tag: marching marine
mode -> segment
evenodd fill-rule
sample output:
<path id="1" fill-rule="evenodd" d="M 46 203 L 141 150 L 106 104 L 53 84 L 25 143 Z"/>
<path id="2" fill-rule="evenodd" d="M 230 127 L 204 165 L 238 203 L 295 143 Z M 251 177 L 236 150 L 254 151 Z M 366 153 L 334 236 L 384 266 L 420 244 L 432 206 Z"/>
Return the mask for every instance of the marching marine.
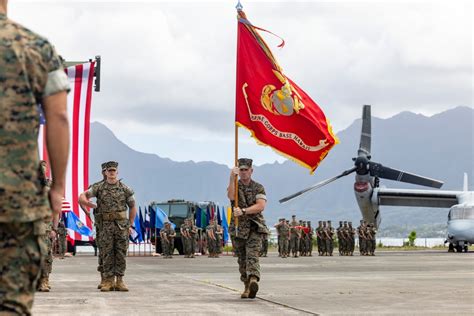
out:
<path id="1" fill-rule="evenodd" d="M 290 249 L 292 254 L 294 258 L 298 257 L 299 243 L 300 238 L 301 234 L 299 229 L 298 228 L 298 223 L 296 220 L 296 215 L 292 215 L 292 220 L 290 224 Z"/>
<path id="2" fill-rule="evenodd" d="M 233 217 L 236 219 L 231 221 L 229 231 L 234 241 L 236 255 L 238 256 L 240 279 L 245 285 L 241 298 L 255 298 L 259 288 L 260 275 L 259 253 L 261 246 L 262 239 L 261 234 L 268 234 L 269 232 L 262 213 L 265 208 L 267 199 L 264 187 L 251 179 L 253 171 L 251 159 L 242 158 L 238 160 L 238 167 L 233 168 L 230 175 L 227 195 L 233 206 Z M 237 190 L 239 199 L 235 202 L 235 196 Z M 238 178 L 238 185 L 236 188 L 235 183 Z"/>

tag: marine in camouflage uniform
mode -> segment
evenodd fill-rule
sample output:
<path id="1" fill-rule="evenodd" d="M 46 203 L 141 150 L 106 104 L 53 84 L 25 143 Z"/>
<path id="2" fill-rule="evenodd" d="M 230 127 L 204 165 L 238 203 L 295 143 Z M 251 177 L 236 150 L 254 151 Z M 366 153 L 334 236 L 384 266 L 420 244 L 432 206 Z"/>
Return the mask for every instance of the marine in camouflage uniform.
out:
<path id="1" fill-rule="evenodd" d="M 269 233 L 262 213 L 265 207 L 267 198 L 264 187 L 260 184 L 252 180 L 251 176 L 253 172 L 251 159 L 243 158 L 238 160 L 238 166 L 232 170 L 229 181 L 228 196 L 233 206 L 232 215 L 237 218 L 238 222 L 237 228 L 234 220 L 231 220 L 229 230 L 230 234 L 234 241 L 235 249 L 238 259 L 240 278 L 246 287 L 240 297 L 242 298 L 255 298 L 258 291 L 258 283 L 261 277 L 259 259 L 259 252 L 261 248 L 262 239 L 261 235 Z M 234 195 L 236 191 L 235 182 L 237 175 L 239 175 L 238 186 L 238 200 L 236 204 Z"/>
<path id="2" fill-rule="evenodd" d="M 189 233 L 191 237 L 190 244 L 190 254 L 191 252 L 190 258 L 195 258 L 196 246 L 196 240 L 198 236 L 198 231 L 196 226 L 195 226 L 192 218 L 190 218 L 189 220 L 188 218 L 189 232 Z"/>
<path id="3" fill-rule="evenodd" d="M 55 225 L 57 225 L 60 203 L 59 193 L 64 187 L 64 175 L 67 162 L 67 124 L 66 105 L 66 92 L 69 88 L 68 81 L 61 64 L 60 60 L 53 47 L 47 40 L 11 20 L 6 17 L 6 0 L 0 0 L 0 175 L 0 314 L 13 314 L 30 315 L 38 279 L 40 275 L 40 265 L 46 253 L 46 246 L 42 237 L 46 234 L 43 221 L 52 217 L 51 208 L 48 202 L 46 188 L 41 184 L 37 145 L 39 122 L 38 104 L 42 104 L 46 116 L 51 118 L 51 132 L 66 132 L 66 138 L 61 137 L 50 152 L 56 177 L 51 195 L 55 212 Z M 51 145 L 53 133 L 48 133 L 46 142 Z"/>
<path id="4" fill-rule="evenodd" d="M 279 222 L 275 224 L 274 227 L 276 229 L 278 244 L 278 249 L 279 257 L 282 257 L 281 237 L 281 232 L 280 232 L 282 224 L 284 220 L 284 218 L 279 218 L 278 221 Z"/>
<path id="5" fill-rule="evenodd" d="M 317 244 L 318 248 L 318 252 L 319 256 L 322 256 L 324 254 L 325 250 L 323 244 L 324 244 L 323 239 L 323 230 L 322 221 L 320 221 L 318 222 L 318 226 L 316 229 Z"/>
<path id="6" fill-rule="evenodd" d="M 57 242 L 58 246 L 57 248 L 58 254 L 60 259 L 64 259 L 64 256 L 66 251 L 67 243 L 66 239 L 67 231 L 62 218 L 58 225 L 57 234 Z"/>
<path id="7" fill-rule="evenodd" d="M 213 221 L 211 219 L 209 224 L 206 228 L 207 243 L 208 251 L 208 257 L 212 258 L 216 257 L 217 239 L 215 235 L 215 231 Z"/>
<path id="8" fill-rule="evenodd" d="M 333 237 L 334 233 L 334 229 L 331 224 L 331 221 L 327 221 L 328 224 L 327 229 L 327 233 L 326 246 L 328 255 L 331 256 L 333 255 L 334 240 Z"/>
<path id="9" fill-rule="evenodd" d="M 174 249 L 174 239 L 176 235 L 176 233 L 169 222 L 165 222 L 165 224 L 164 228 L 160 230 L 160 235 L 162 243 L 163 254 L 164 258 L 172 258 L 172 256 Z"/>
<path id="10" fill-rule="evenodd" d="M 345 242 L 343 234 L 343 230 L 342 221 L 339 221 L 339 226 L 336 230 L 336 234 L 338 242 L 338 247 L 339 255 L 342 256 L 343 254 L 344 244 Z"/>
<path id="11" fill-rule="evenodd" d="M 222 253 L 223 237 L 223 228 L 222 226 L 218 224 L 216 220 L 214 220 L 214 234 L 216 238 L 216 257 L 218 257 L 220 256 L 218 255 Z"/>
<path id="12" fill-rule="evenodd" d="M 190 230 L 189 223 L 188 219 L 185 219 L 183 223 L 180 227 L 181 238 L 183 246 L 184 258 L 190 258 L 191 256 L 191 237 L 189 232 Z"/>
<path id="13" fill-rule="evenodd" d="M 313 246 L 313 240 L 314 232 L 312 227 L 311 226 L 311 221 L 308 221 L 308 226 L 309 230 L 308 237 L 308 256 L 312 256 Z"/>
<path id="14" fill-rule="evenodd" d="M 347 230 L 349 237 L 349 245 L 348 254 L 349 256 L 353 256 L 354 255 L 355 241 L 355 230 L 352 226 L 352 222 L 349 222 L 349 226 L 347 229 Z"/>
<path id="15" fill-rule="evenodd" d="M 298 257 L 298 255 L 300 234 L 300 232 L 298 228 L 297 229 L 298 223 L 296 220 L 296 215 L 292 215 L 292 220 L 290 223 L 290 250 L 293 255 L 293 257 Z"/>
<path id="16" fill-rule="evenodd" d="M 37 290 L 41 292 L 49 292 L 51 288 L 49 281 L 49 276 L 52 271 L 53 255 L 53 244 L 54 240 L 50 237 L 53 226 L 52 218 L 46 218 L 43 222 L 44 229 L 46 232 L 46 234 L 42 236 L 43 240 L 47 247 L 46 251 L 46 255 L 41 265 L 41 275 L 37 286 Z M 46 161 L 41 161 L 40 164 L 41 172 L 41 176 L 42 182 L 45 187 L 48 192 L 51 185 L 51 180 L 46 177 L 46 173 L 47 165 Z"/>
<path id="17" fill-rule="evenodd" d="M 368 255 L 374 256 L 375 251 L 376 247 L 376 234 L 377 232 L 374 224 L 372 223 L 371 223 L 367 225 L 366 233 L 368 246 L 366 247 L 368 248 L 367 251 Z"/>
<path id="18" fill-rule="evenodd" d="M 117 179 L 117 172 L 118 162 L 111 161 L 106 164 L 107 169 L 106 174 L 108 180 L 93 185 L 86 191 L 82 193 L 79 198 L 79 203 L 84 207 L 100 208 L 102 223 L 102 230 L 100 242 L 103 253 L 103 273 L 105 280 L 101 287 L 101 291 L 106 292 L 114 289 L 117 291 L 129 291 L 123 280 L 126 268 L 126 258 L 129 242 L 129 236 L 133 227 L 133 223 L 137 212 L 133 190 Z M 93 197 L 97 197 L 97 206 L 88 201 Z M 127 219 L 127 206 L 129 210 L 129 215 Z"/>
<path id="19" fill-rule="evenodd" d="M 360 255 L 365 255 L 366 253 L 366 245 L 365 226 L 365 221 L 361 220 L 360 220 L 360 225 L 357 229 L 359 241 L 359 249 Z"/>

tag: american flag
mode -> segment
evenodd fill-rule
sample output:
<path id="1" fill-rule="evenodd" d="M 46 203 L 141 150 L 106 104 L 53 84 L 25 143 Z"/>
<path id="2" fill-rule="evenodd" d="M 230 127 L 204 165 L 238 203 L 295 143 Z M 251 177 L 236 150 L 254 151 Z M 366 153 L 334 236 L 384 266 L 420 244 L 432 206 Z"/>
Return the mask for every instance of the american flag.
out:
<path id="1" fill-rule="evenodd" d="M 90 125 L 90 114 L 95 62 L 71 66 L 66 69 L 71 88 L 68 98 L 68 115 L 70 127 L 70 140 L 69 157 L 66 176 L 66 186 L 64 199 L 62 207 L 63 211 L 72 211 L 86 226 L 92 230 L 92 223 L 90 219 L 79 206 L 78 201 L 79 194 L 87 189 L 89 185 L 88 172 L 89 174 L 89 147 Z M 47 127 L 42 111 L 40 111 L 40 129 L 38 142 L 40 159 L 48 161 L 48 157 L 45 142 L 45 131 Z M 68 238 L 72 241 L 76 240 L 89 241 L 94 239 L 91 237 L 83 236 L 78 233 L 68 229 Z M 47 173 L 48 177 L 51 175 L 48 167 Z"/>

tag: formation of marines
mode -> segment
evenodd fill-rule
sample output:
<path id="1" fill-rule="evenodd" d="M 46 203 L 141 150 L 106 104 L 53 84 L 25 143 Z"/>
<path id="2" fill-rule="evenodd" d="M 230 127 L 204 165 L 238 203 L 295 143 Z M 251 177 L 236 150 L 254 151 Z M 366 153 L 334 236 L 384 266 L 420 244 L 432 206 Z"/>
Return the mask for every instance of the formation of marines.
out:
<path id="1" fill-rule="evenodd" d="M 296 216 L 292 215 L 292 221 L 290 222 L 284 218 L 280 218 L 278 223 L 274 225 L 277 232 L 279 257 L 286 258 L 289 256 L 298 257 L 298 255 L 303 256 L 312 256 L 313 246 L 313 238 L 314 232 L 310 221 L 296 221 Z"/>
<path id="2" fill-rule="evenodd" d="M 337 234 L 338 244 L 339 256 L 353 256 L 354 251 L 355 247 L 355 240 L 356 230 L 352 226 L 352 222 L 340 221 L 336 232 Z"/>

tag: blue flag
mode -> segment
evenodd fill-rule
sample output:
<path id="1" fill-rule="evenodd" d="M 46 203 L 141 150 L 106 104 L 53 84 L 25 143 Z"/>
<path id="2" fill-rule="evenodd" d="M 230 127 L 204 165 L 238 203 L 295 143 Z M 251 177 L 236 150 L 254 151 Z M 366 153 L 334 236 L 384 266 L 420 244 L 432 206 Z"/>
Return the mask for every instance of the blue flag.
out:
<path id="1" fill-rule="evenodd" d="M 66 225 L 67 228 L 72 230 L 82 235 L 90 237 L 93 236 L 93 231 L 89 228 L 83 223 L 81 221 L 73 212 L 67 212 Z"/>
<path id="2" fill-rule="evenodd" d="M 207 214 L 206 219 L 206 228 L 209 225 L 211 217 L 211 213 L 210 206 L 207 207 L 206 216 Z"/>
<path id="3" fill-rule="evenodd" d="M 156 228 L 156 214 L 155 210 L 151 207 L 149 207 L 148 210 L 149 210 L 150 224 L 150 228 Z"/>
<path id="4" fill-rule="evenodd" d="M 135 216 L 133 227 L 134 226 L 135 228 L 133 229 L 132 227 L 132 232 L 129 238 L 130 238 L 131 241 L 135 243 L 142 242 L 143 240 L 143 238 L 141 234 L 140 223 L 139 219 L 139 215 L 141 213 L 141 209 L 140 206 L 138 211 L 140 213 Z"/>
<path id="5" fill-rule="evenodd" d="M 155 207 L 156 217 L 156 228 L 162 229 L 164 226 L 165 222 L 170 222 L 173 229 L 175 229 L 176 225 L 170 221 L 169 221 L 168 217 L 164 211 L 158 207 Z"/>
<path id="6" fill-rule="evenodd" d="M 226 244 L 229 239 L 228 225 L 226 215 L 226 209 L 224 206 L 222 209 L 222 220 L 223 234 L 224 244 Z"/>
<path id="7" fill-rule="evenodd" d="M 195 220 L 195 225 L 200 228 L 202 228 L 201 225 L 201 209 L 199 207 L 196 209 Z"/>
<path id="8" fill-rule="evenodd" d="M 143 242 L 146 238 L 146 231 L 145 224 L 143 216 L 141 212 L 139 212 L 139 227 L 142 239 Z M 146 212 L 146 207 L 145 210 Z"/>

